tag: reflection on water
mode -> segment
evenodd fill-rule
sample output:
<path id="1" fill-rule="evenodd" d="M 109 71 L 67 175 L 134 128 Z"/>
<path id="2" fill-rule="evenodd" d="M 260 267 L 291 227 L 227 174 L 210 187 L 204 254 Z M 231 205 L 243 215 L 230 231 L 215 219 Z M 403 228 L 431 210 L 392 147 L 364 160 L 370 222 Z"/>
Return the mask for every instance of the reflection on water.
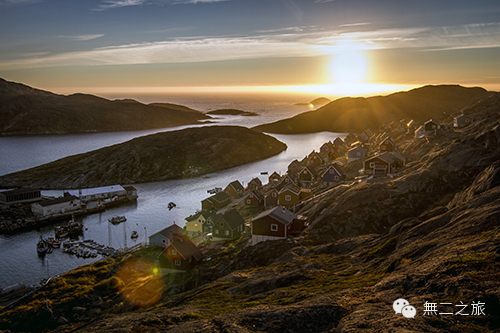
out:
<path id="1" fill-rule="evenodd" d="M 270 174 L 274 171 L 284 173 L 292 160 L 301 159 L 310 153 L 313 149 L 318 150 L 323 143 L 336 138 L 339 134 L 324 132 L 304 135 L 273 135 L 279 140 L 287 143 L 287 150 L 271 158 L 253 163 L 196 178 L 139 184 L 134 184 L 138 191 L 139 198 L 135 203 L 109 209 L 103 212 L 83 217 L 84 231 L 83 239 L 92 239 L 98 243 L 108 245 L 108 238 L 112 239 L 110 246 L 115 248 L 130 247 L 175 222 L 181 226 L 185 224 L 185 218 L 201 208 L 201 200 L 209 196 L 207 190 L 217 187 L 224 187 L 233 180 L 239 180 L 245 186 L 253 177 L 259 177 L 264 184 L 268 182 L 267 176 L 263 176 L 259 173 L 266 171 Z M 163 130 L 105 133 L 53 136 L 0 138 L 0 175 L 48 162 L 64 156 L 91 150 Z M 36 253 L 36 244 L 40 236 L 47 237 L 53 235 L 53 226 L 41 230 L 0 237 L 0 288 L 19 282 L 30 284 L 38 282 L 49 275 L 59 274 L 76 267 L 100 259 L 84 259 L 64 253 L 58 248 L 43 258 L 39 258 Z M 251 126 L 271 120 L 277 120 L 277 116 L 272 114 L 265 117 L 222 117 L 221 123 Z M 108 228 L 108 219 L 116 215 L 124 215 L 128 218 L 126 223 Z M 299 112 L 299 107 L 288 111 L 289 105 L 286 110 L 280 110 L 279 118 L 283 118 L 284 113 L 293 114 Z M 44 191 L 44 195 L 62 195 L 61 191 Z M 129 238 L 133 230 L 140 234 L 136 241 Z M 169 202 L 173 202 L 178 206 L 170 211 L 167 206 Z M 250 107 L 241 109 L 252 111 Z"/>

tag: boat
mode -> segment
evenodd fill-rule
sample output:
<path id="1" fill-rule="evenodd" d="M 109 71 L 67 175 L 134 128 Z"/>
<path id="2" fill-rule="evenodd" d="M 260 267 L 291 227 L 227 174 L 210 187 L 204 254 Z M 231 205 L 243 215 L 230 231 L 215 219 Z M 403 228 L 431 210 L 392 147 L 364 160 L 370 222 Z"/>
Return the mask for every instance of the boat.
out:
<path id="1" fill-rule="evenodd" d="M 41 239 L 37 244 L 37 253 L 40 255 L 44 255 L 48 250 L 48 245 L 45 241 Z"/>
<path id="2" fill-rule="evenodd" d="M 50 237 L 44 240 L 47 244 L 48 242 L 49 247 L 54 248 L 59 248 L 61 246 L 61 242 L 60 241 L 53 238 L 54 237 Z"/>
<path id="3" fill-rule="evenodd" d="M 137 231 L 132 231 L 131 236 L 130 235 L 131 239 L 132 239 L 134 240 L 138 238 L 139 236 Z"/>
<path id="4" fill-rule="evenodd" d="M 67 229 L 68 227 L 68 236 L 72 237 L 77 236 L 83 233 L 83 225 L 82 223 L 71 220 L 68 224 Z"/>
<path id="5" fill-rule="evenodd" d="M 268 172 L 266 171 L 259 173 L 262 175 L 268 175 Z"/>
<path id="6" fill-rule="evenodd" d="M 114 225 L 117 225 L 121 223 L 126 221 L 127 220 L 125 216 L 115 216 L 108 220 L 108 221 Z"/>
<path id="7" fill-rule="evenodd" d="M 169 211 L 175 207 L 176 207 L 176 204 L 174 202 L 170 202 L 167 207 L 168 207 Z"/>

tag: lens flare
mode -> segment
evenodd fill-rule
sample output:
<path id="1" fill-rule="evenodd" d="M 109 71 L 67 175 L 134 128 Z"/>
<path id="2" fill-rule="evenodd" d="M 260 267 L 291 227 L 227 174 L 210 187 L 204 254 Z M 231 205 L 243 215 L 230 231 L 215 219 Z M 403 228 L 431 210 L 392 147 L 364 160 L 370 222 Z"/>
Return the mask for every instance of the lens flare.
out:
<path id="1" fill-rule="evenodd" d="M 120 288 L 120 292 L 123 298 L 128 302 L 138 307 L 147 307 L 153 305 L 159 301 L 165 288 L 161 277 L 158 273 L 158 268 L 151 263 L 147 261 L 136 259 L 131 259 L 124 264 L 119 270 L 116 276 L 125 283 Z"/>

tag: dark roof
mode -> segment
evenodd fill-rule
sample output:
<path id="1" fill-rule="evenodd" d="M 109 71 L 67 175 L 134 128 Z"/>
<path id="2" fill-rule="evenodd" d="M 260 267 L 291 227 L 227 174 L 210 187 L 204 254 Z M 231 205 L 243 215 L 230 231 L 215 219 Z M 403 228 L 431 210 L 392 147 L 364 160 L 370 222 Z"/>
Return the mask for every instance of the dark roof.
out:
<path id="1" fill-rule="evenodd" d="M 219 219 L 222 218 L 224 219 L 231 229 L 235 229 L 246 222 L 244 220 L 241 216 L 237 211 L 236 209 L 233 209 L 229 211 L 222 215 L 221 215 Z"/>
<path id="2" fill-rule="evenodd" d="M 299 187 L 294 184 L 291 184 L 291 183 L 283 187 L 279 193 L 280 194 L 284 192 L 285 191 L 289 190 L 298 195 L 299 193 L 300 195 L 301 189 Z"/>
<path id="3" fill-rule="evenodd" d="M 231 198 L 227 193 L 223 192 L 220 192 L 216 194 L 208 198 L 208 199 L 217 201 L 218 202 L 223 202 L 227 200 L 231 200 Z"/>
<path id="4" fill-rule="evenodd" d="M 20 188 L 11 190 L 1 191 L 0 193 L 7 196 L 8 195 L 12 195 L 28 193 L 35 192 L 40 192 L 40 190 L 39 189 L 24 187 L 26 188 Z"/>
<path id="5" fill-rule="evenodd" d="M 123 188 L 127 191 L 137 191 L 137 190 L 134 186 L 128 185 L 130 186 L 123 186 Z"/>
<path id="6" fill-rule="evenodd" d="M 249 185 L 253 183 L 255 183 L 259 186 L 262 186 L 262 181 L 257 177 L 255 178 L 254 178 L 248 183 Z"/>
<path id="7" fill-rule="evenodd" d="M 278 206 L 270 209 L 263 212 L 253 219 L 252 218 L 252 222 L 254 221 L 262 218 L 268 216 L 279 222 L 283 223 L 283 224 L 287 225 L 297 218 L 297 215 L 283 207 Z"/>
<path id="8" fill-rule="evenodd" d="M 330 165 L 325 171 L 322 175 L 323 176 L 327 173 L 330 168 L 332 168 L 336 170 L 338 174 L 341 174 L 339 175 L 343 176 L 345 175 L 342 168 L 338 165 L 338 164 L 334 163 Z"/>
<path id="9" fill-rule="evenodd" d="M 366 162 L 367 162 L 376 158 L 378 158 L 390 164 L 401 160 L 394 155 L 389 152 L 387 152 L 382 154 L 374 156 L 366 160 Z"/>
<path id="10" fill-rule="evenodd" d="M 173 246 L 179 253 L 186 260 L 193 256 L 198 262 L 203 256 L 203 255 L 201 251 L 197 248 L 195 244 L 185 237 L 179 235 L 175 237 L 175 239 L 170 246 Z"/>
<path id="11" fill-rule="evenodd" d="M 156 233 L 149 237 L 159 234 L 173 241 L 174 237 L 172 236 L 181 234 L 181 233 L 183 229 L 179 226 L 175 224 L 175 221 L 174 224 Z"/>
<path id="12" fill-rule="evenodd" d="M 238 191 L 238 190 L 243 191 L 244 189 L 241 183 L 237 180 L 232 182 L 227 186 L 232 186 L 234 189 Z"/>
<path id="13" fill-rule="evenodd" d="M 64 197 L 60 197 L 52 199 L 44 199 L 37 203 L 38 204 L 43 207 L 49 206 L 57 204 L 66 202 L 70 202 L 74 200 L 79 200 L 79 198 L 75 196 L 62 196 Z"/>

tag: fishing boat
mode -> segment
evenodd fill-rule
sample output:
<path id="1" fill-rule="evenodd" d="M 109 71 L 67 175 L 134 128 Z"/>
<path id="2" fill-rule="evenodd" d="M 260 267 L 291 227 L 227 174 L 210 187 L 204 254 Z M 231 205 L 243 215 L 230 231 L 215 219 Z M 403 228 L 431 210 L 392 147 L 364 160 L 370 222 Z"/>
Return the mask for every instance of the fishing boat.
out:
<path id="1" fill-rule="evenodd" d="M 48 238 L 44 240 L 49 246 L 49 247 L 54 248 L 59 248 L 61 246 L 61 242 L 57 240 L 52 237 L 48 237 Z"/>
<path id="2" fill-rule="evenodd" d="M 132 231 L 132 233 L 130 237 L 134 240 L 138 238 L 139 236 L 137 231 Z"/>
<path id="3" fill-rule="evenodd" d="M 40 255 L 45 255 L 43 254 L 47 253 L 49 247 L 48 246 L 48 245 L 45 241 L 41 239 L 37 244 L 37 253 Z"/>
<path id="4" fill-rule="evenodd" d="M 169 210 L 174 209 L 172 208 L 176 207 L 176 204 L 174 202 L 170 202 L 167 207 L 168 207 Z"/>
<path id="5" fill-rule="evenodd" d="M 207 190 L 207 193 L 212 194 L 216 194 L 222 191 L 222 188 L 220 187 L 215 187 L 215 188 Z"/>
<path id="6" fill-rule="evenodd" d="M 125 216 L 115 216 L 108 220 L 108 221 L 114 225 L 117 225 L 128 220 L 126 218 Z"/>
<path id="7" fill-rule="evenodd" d="M 65 226 L 56 226 L 55 229 L 55 237 L 60 239 L 68 237 L 68 228 Z"/>

